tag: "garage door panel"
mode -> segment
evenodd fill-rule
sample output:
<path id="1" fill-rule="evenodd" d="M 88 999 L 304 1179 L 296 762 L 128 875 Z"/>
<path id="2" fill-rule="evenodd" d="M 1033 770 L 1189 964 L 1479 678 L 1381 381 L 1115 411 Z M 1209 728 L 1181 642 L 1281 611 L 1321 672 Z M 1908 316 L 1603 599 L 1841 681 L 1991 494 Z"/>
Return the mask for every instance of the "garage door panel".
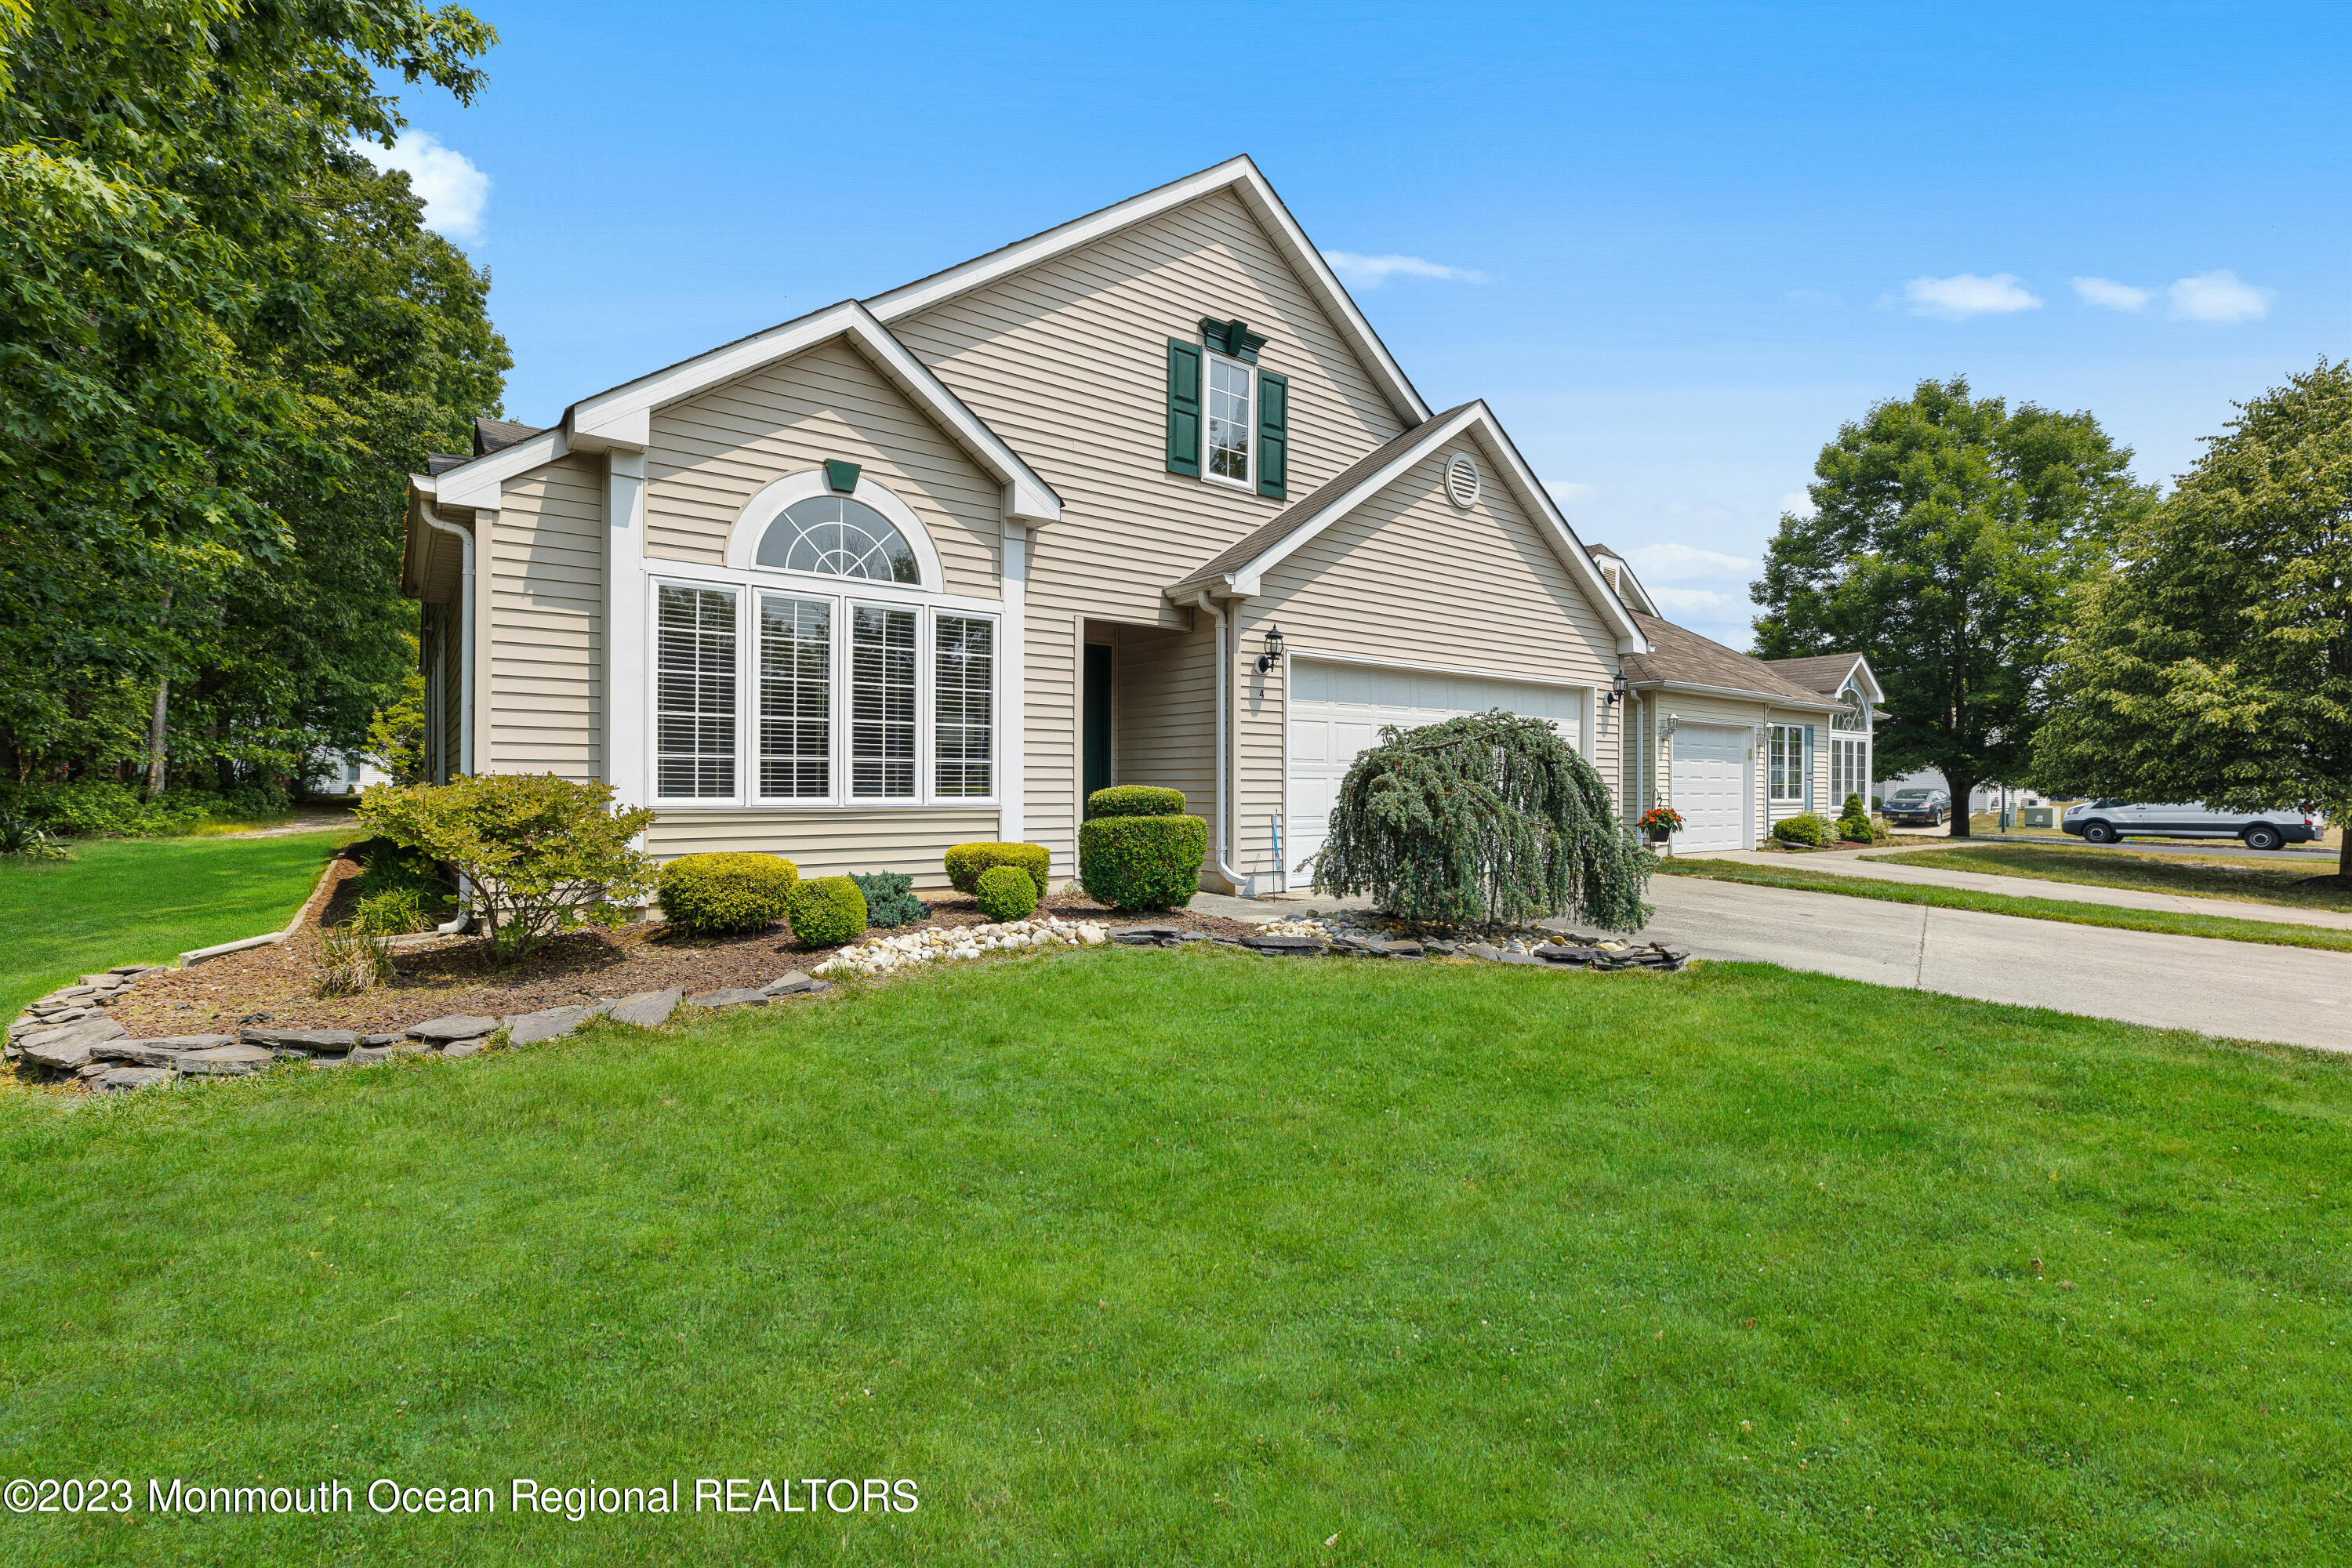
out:
<path id="1" fill-rule="evenodd" d="M 1552 720 L 1572 746 L 1581 746 L 1584 692 L 1512 680 L 1431 675 L 1296 659 L 1289 679 L 1290 739 L 1284 855 L 1291 887 L 1307 886 L 1313 879 L 1310 859 L 1322 847 L 1339 784 L 1358 754 L 1379 742 L 1383 727 L 1412 729 L 1495 708 Z"/>
<path id="2" fill-rule="evenodd" d="M 1746 843 L 1751 734 L 1745 727 L 1684 724 L 1675 729 L 1671 747 L 1673 807 L 1685 818 L 1685 829 L 1677 837 L 1676 847 L 1686 850 L 1745 848 Z"/>

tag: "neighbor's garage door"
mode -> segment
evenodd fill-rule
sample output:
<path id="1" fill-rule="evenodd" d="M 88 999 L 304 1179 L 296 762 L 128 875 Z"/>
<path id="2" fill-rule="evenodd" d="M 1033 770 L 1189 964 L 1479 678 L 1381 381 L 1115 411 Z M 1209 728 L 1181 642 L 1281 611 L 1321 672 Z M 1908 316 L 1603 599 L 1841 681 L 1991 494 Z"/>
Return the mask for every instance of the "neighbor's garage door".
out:
<path id="1" fill-rule="evenodd" d="M 1675 842 L 1680 850 L 1747 848 L 1748 796 L 1752 787 L 1748 753 L 1753 733 L 1746 727 L 1682 723 L 1675 730 L 1672 739 L 1672 805 L 1685 818 L 1685 827 Z"/>
<path id="2" fill-rule="evenodd" d="M 1494 708 L 1551 720 L 1571 745 L 1582 749 L 1584 692 L 1579 689 L 1495 679 L 1420 674 L 1295 658 L 1291 663 L 1286 807 L 1283 847 L 1289 887 L 1307 887 L 1313 881 L 1311 857 L 1322 848 L 1328 819 L 1340 783 L 1358 753 L 1377 742 L 1382 726 L 1415 727 Z"/>

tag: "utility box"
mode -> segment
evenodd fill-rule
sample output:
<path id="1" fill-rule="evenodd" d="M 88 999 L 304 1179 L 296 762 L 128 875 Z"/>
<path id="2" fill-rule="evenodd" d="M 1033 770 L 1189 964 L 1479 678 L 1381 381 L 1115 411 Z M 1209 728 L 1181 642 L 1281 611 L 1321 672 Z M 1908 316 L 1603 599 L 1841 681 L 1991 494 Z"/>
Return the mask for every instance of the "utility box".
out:
<path id="1" fill-rule="evenodd" d="M 2022 826 L 2029 827 L 2049 828 L 2054 826 L 2054 808 L 2047 805 L 2023 807 L 2021 814 Z"/>

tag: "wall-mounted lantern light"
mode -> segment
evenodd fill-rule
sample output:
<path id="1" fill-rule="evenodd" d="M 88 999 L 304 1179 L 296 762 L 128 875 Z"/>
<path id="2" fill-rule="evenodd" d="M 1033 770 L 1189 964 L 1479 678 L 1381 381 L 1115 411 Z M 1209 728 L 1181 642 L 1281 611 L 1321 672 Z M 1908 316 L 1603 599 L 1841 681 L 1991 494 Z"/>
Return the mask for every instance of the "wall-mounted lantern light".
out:
<path id="1" fill-rule="evenodd" d="M 1609 705 L 1613 706 L 1626 698 L 1630 691 L 1630 684 L 1622 668 L 1615 674 L 1612 689 L 1604 700 Z"/>
<path id="2" fill-rule="evenodd" d="M 1264 651 L 1255 661 L 1256 672 L 1262 675 L 1268 673 L 1279 660 L 1283 651 L 1284 637 L 1277 626 L 1269 629 L 1264 636 Z"/>

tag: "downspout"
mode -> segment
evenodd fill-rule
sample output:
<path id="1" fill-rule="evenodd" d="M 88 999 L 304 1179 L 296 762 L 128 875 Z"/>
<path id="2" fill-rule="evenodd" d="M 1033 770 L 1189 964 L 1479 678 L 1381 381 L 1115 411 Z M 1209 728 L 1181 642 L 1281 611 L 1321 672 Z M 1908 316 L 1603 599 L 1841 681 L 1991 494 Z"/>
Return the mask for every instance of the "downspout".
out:
<path id="1" fill-rule="evenodd" d="M 1213 845 L 1215 871 L 1242 897 L 1249 897 L 1247 878 L 1231 866 L 1228 857 L 1231 816 L 1230 803 L 1228 710 L 1231 699 L 1227 641 L 1227 614 L 1204 589 L 1197 595 L 1196 604 L 1214 616 L 1216 626 L 1216 669 L 1217 688 L 1215 764 L 1216 768 L 1217 830 Z"/>
<path id="2" fill-rule="evenodd" d="M 458 773 L 466 776 L 473 773 L 474 731 L 476 542 L 472 531 L 439 519 L 432 501 L 419 498 L 420 516 L 428 526 L 459 539 L 461 545 L 461 620 L 458 677 L 461 686 Z M 471 889 L 461 875 L 458 889 L 460 910 L 455 920 L 436 928 L 438 934 L 458 934 L 471 922 Z M 446 713 L 446 700 L 436 692 L 436 708 Z"/>

